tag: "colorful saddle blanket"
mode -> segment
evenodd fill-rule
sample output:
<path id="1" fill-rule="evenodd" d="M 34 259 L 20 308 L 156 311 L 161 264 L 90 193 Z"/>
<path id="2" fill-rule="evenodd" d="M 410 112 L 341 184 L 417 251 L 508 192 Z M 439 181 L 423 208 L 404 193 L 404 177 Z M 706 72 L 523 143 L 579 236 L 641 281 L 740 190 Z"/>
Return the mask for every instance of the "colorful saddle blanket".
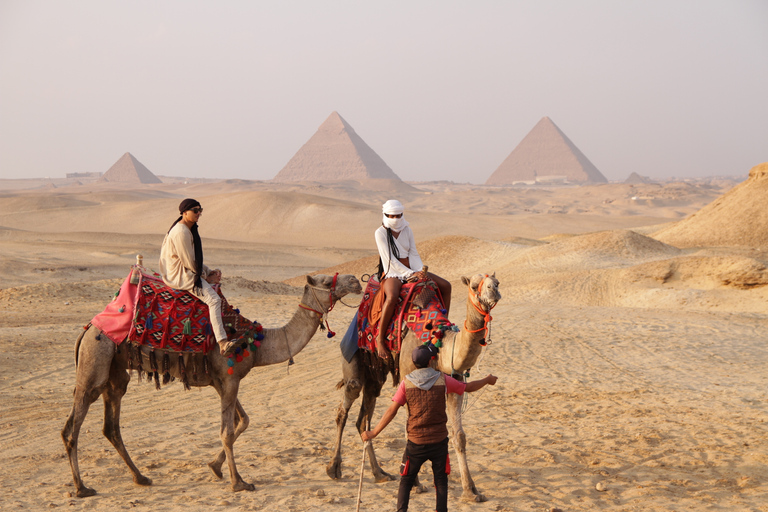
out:
<path id="1" fill-rule="evenodd" d="M 442 332 L 448 329 L 456 330 L 448 319 L 439 290 L 434 282 L 429 280 L 412 283 L 404 283 L 401 288 L 399 299 L 385 338 L 391 352 L 399 352 L 402 344 L 403 329 L 408 329 L 424 342 L 431 341 L 436 344 L 442 337 Z M 381 285 L 374 275 L 368 281 L 358 312 L 357 319 L 358 348 L 375 351 L 376 338 L 378 334 L 378 325 L 370 325 L 369 315 L 373 300 Z"/>
<path id="2" fill-rule="evenodd" d="M 186 291 L 173 289 L 164 284 L 160 275 L 142 267 L 134 266 L 131 273 L 125 280 L 114 300 L 90 322 L 117 344 L 126 340 L 157 349 L 163 349 L 178 352 L 207 352 L 216 343 L 211 330 L 208 307 L 203 301 Z M 239 339 L 251 342 L 255 339 L 261 339 L 262 326 L 241 316 L 238 309 L 232 307 L 224 297 L 219 286 L 213 285 L 222 300 L 222 318 L 230 340 Z"/>

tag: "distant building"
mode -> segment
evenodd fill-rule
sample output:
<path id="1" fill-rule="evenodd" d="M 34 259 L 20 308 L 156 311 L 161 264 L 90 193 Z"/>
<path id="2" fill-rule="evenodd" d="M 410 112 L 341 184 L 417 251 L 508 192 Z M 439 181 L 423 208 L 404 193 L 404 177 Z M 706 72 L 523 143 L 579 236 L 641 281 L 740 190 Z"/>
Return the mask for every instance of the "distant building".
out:
<path id="1" fill-rule="evenodd" d="M 73 173 L 66 173 L 66 179 L 91 178 L 100 178 L 103 174 L 100 172 L 77 172 Z"/>

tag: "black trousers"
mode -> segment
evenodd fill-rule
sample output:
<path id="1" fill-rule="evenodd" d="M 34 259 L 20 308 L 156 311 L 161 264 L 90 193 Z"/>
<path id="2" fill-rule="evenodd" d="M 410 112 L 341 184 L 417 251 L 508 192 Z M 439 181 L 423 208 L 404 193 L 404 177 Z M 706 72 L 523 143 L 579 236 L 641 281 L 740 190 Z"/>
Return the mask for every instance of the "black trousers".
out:
<path id="1" fill-rule="evenodd" d="M 407 441 L 406 447 L 401 468 L 401 478 L 398 491 L 397 512 L 407 512 L 411 491 L 421 467 L 427 460 L 431 461 L 436 492 L 436 512 L 447 512 L 447 485 L 450 468 L 448 457 L 448 437 L 437 443 L 420 445 Z"/>

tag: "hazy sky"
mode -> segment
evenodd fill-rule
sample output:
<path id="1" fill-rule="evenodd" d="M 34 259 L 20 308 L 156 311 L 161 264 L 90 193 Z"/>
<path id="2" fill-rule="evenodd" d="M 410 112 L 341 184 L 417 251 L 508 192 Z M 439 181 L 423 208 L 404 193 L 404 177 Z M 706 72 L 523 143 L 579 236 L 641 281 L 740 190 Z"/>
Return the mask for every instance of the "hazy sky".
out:
<path id="1" fill-rule="evenodd" d="M 623 180 L 633 171 L 653 178 L 745 174 L 752 166 L 768 160 L 768 0 L 621 0 L 330 1 L 70 1 L 0 0 L 0 178 L 63 177 L 66 172 L 104 172 L 127 150 L 157 175 L 223 178 L 272 179 L 335 109 L 404 181 L 449 180 L 482 184 L 541 118 L 548 115 L 609 180 Z"/>

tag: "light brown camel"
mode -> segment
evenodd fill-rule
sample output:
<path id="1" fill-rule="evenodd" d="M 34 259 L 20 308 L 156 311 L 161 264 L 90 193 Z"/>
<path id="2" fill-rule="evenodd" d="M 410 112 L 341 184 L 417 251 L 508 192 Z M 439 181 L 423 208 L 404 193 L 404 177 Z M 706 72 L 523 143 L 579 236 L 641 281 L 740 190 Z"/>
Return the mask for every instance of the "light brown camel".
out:
<path id="1" fill-rule="evenodd" d="M 468 288 L 467 317 L 459 332 L 446 331 L 436 363 L 435 368 L 446 374 L 461 377 L 477 362 L 484 345 L 491 310 L 501 298 L 498 288 L 499 282 L 494 275 L 477 274 L 471 278 L 462 277 L 462 281 Z M 391 368 L 392 360 L 378 369 L 369 368 L 363 364 L 362 352 L 358 351 L 349 363 L 342 357 L 343 377 L 336 388 L 344 388 L 343 398 L 337 412 L 337 435 L 332 459 L 325 470 L 332 479 L 341 478 L 341 448 L 343 432 L 351 406 L 363 391 L 363 398 L 356 426 L 359 433 L 370 428 L 376 400 Z M 461 420 L 462 395 L 449 394 L 447 403 L 449 434 L 458 458 L 463 490 L 463 498 L 479 502 L 487 500 L 477 489 L 470 474 L 466 458 L 466 439 Z M 409 332 L 403 339 L 399 360 L 400 379 L 415 369 L 410 354 L 422 342 Z M 391 475 L 383 471 L 376 458 L 372 443 L 368 443 L 366 451 L 375 480 L 381 482 L 393 479 Z M 417 485 L 417 489 L 424 489 Z"/>
<path id="2" fill-rule="evenodd" d="M 254 490 L 255 486 L 244 481 L 238 472 L 234 461 L 233 444 L 241 433 L 248 427 L 249 419 L 237 397 L 240 382 L 253 367 L 276 364 L 288 361 L 306 346 L 321 324 L 322 318 L 337 300 L 348 294 L 360 294 L 362 290 L 358 279 L 352 275 L 339 275 L 333 288 L 333 277 L 324 275 L 308 276 L 300 306 L 290 321 L 283 327 L 262 330 L 264 337 L 259 348 L 253 351 L 241 362 L 234 365 L 234 374 L 228 375 L 228 357 L 221 356 L 217 344 L 207 353 L 208 371 L 203 368 L 203 354 L 185 354 L 186 375 L 190 386 L 214 386 L 221 399 L 221 428 L 220 433 L 223 449 L 208 466 L 218 478 L 222 477 L 221 467 L 225 459 L 228 463 L 232 491 Z M 122 400 L 130 380 L 128 357 L 129 350 L 115 344 L 94 327 L 90 327 L 77 341 L 75 352 L 77 370 L 73 407 L 62 431 L 62 435 L 68 456 L 78 497 L 93 496 L 96 491 L 84 485 L 80 476 L 77 452 L 79 432 L 90 405 L 101 395 L 104 401 L 105 415 L 103 433 L 116 449 L 130 469 L 135 483 L 141 485 L 151 485 L 151 480 L 142 475 L 131 459 L 121 437 L 119 420 Z M 177 365 L 171 365 L 169 373 L 176 378 L 180 377 Z M 150 367 L 147 351 L 143 350 L 142 360 L 145 367 Z"/>

